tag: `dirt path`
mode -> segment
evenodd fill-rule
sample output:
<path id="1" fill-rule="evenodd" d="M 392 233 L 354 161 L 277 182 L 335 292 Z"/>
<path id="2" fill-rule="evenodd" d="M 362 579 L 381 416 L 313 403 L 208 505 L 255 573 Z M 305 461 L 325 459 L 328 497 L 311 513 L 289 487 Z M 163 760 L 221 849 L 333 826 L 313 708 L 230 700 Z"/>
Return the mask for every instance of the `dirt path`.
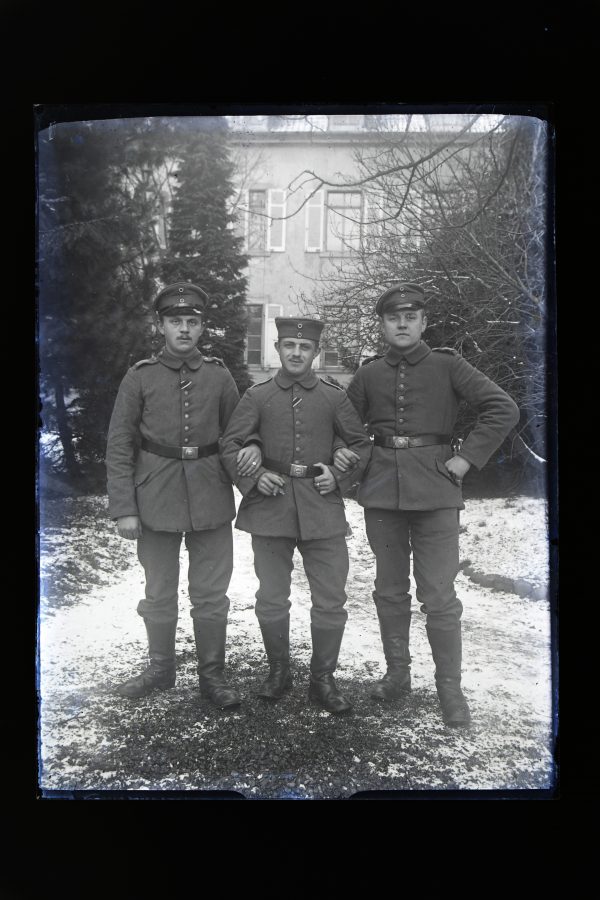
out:
<path id="1" fill-rule="evenodd" d="M 248 798 L 340 798 L 362 790 L 551 788 L 553 779 L 550 676 L 550 621 L 547 603 L 482 588 L 460 573 L 456 587 L 464 606 L 464 689 L 472 708 L 473 726 L 467 731 L 447 729 L 441 721 L 433 680 L 433 666 L 422 617 L 413 598 L 412 656 L 413 692 L 407 704 L 373 705 L 367 686 L 384 672 L 384 662 L 371 595 L 374 567 L 358 505 L 349 501 L 351 571 L 347 588 L 349 618 L 336 678 L 355 705 L 354 716 L 337 718 L 308 704 L 306 695 L 310 649 L 309 590 L 300 562 L 294 572 L 291 640 L 295 679 L 294 690 L 276 705 L 263 704 L 251 691 L 265 670 L 261 637 L 253 609 L 256 586 L 249 535 L 235 531 L 235 571 L 230 590 L 231 608 L 228 636 L 228 674 L 245 699 L 240 708 L 226 714 L 199 700 L 192 630 L 185 593 L 182 589 L 177 639 L 178 681 L 172 690 L 136 701 L 126 701 L 112 694 L 112 685 L 128 677 L 145 658 L 144 628 L 134 609 L 144 587 L 133 544 L 115 539 L 113 525 L 102 516 L 103 501 L 72 503 L 66 529 L 59 520 L 46 522 L 43 575 L 48 580 L 41 612 L 41 785 L 45 790 L 222 789 L 239 791 Z M 462 551 L 472 557 L 484 521 L 502 530 L 502 553 L 493 557 L 488 541 L 476 558 L 478 567 L 497 573 L 505 553 L 504 574 L 543 584 L 544 525 L 540 503 L 520 498 L 502 514 L 501 501 L 476 501 L 463 517 Z M 90 572 L 98 582 L 82 592 Z M 506 549 L 512 532 L 515 552 Z M 524 554 L 523 535 L 528 535 L 529 549 Z"/>

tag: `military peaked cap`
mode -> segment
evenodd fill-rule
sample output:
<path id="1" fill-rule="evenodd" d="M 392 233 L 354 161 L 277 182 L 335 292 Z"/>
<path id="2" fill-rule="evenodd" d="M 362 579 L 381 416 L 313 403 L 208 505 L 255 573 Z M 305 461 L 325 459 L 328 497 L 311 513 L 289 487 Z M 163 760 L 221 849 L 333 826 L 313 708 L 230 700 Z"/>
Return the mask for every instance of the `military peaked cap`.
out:
<path id="1" fill-rule="evenodd" d="M 277 329 L 279 338 L 293 337 L 294 338 L 303 338 L 319 342 L 320 336 L 324 326 L 323 322 L 314 319 L 302 318 L 292 318 L 276 317 L 275 322 Z"/>
<path id="2" fill-rule="evenodd" d="M 176 282 L 163 288 L 155 298 L 154 307 L 156 313 L 162 315 L 187 312 L 197 314 L 201 314 L 209 301 L 207 293 L 201 288 L 189 282 Z"/>
<path id="3" fill-rule="evenodd" d="M 382 316 L 384 312 L 394 308 L 417 309 L 423 309 L 425 305 L 425 292 L 422 287 L 417 284 L 411 283 L 399 283 L 386 290 L 379 298 L 376 305 L 376 311 L 377 315 Z"/>

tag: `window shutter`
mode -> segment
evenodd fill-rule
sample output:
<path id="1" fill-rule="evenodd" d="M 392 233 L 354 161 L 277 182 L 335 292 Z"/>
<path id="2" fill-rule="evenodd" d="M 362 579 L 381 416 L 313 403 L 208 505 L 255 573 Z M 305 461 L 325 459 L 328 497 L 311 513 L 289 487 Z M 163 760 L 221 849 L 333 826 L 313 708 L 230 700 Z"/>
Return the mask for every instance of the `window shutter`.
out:
<path id="1" fill-rule="evenodd" d="M 267 308 L 267 316 L 265 326 L 265 365 L 271 367 L 279 367 L 281 363 L 280 359 L 274 347 L 274 343 L 278 340 L 277 327 L 276 329 L 275 318 L 282 316 L 282 306 L 277 304 L 269 304 Z"/>
<path id="2" fill-rule="evenodd" d="M 324 191 L 317 191 L 310 199 L 307 203 L 305 209 L 305 250 L 308 252 L 320 252 L 323 247 L 323 224 L 324 216 L 323 212 L 324 200 Z"/>
<path id="3" fill-rule="evenodd" d="M 242 190 L 240 197 L 239 212 L 238 211 L 240 226 L 240 231 L 244 239 L 244 251 L 248 251 L 248 240 L 249 218 L 248 206 L 249 202 L 249 194 L 248 190 Z"/>
<path id="4" fill-rule="evenodd" d="M 267 242 L 267 250 L 272 251 L 281 252 L 285 250 L 286 225 L 286 220 L 283 218 L 286 214 L 286 190 L 270 189 L 268 192 L 268 210 L 269 222 Z"/>

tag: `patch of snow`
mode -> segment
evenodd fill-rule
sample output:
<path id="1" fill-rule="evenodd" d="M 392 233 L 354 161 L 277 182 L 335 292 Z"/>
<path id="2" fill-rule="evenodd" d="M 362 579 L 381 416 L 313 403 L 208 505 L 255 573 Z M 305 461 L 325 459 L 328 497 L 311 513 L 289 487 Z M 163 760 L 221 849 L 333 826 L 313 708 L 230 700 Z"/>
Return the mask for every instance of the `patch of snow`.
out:
<path id="1" fill-rule="evenodd" d="M 237 721 L 244 727 L 242 713 L 198 716 L 193 637 L 186 592 L 187 552 L 181 553 L 180 610 L 176 644 L 180 665 L 175 689 L 131 704 L 114 697 L 113 687 L 146 662 L 146 634 L 136 608 L 145 586 L 134 543 L 121 540 L 117 554 L 104 540 L 113 523 L 78 523 L 75 506 L 72 530 L 49 529 L 42 536 L 41 578 L 51 578 L 61 565 L 72 565 L 72 579 L 66 583 L 67 605 L 52 605 L 43 591 L 40 613 L 40 779 L 44 789 L 191 789 L 210 786 L 210 774 L 192 760 L 186 769 L 155 780 L 141 775 L 124 780 L 117 761 L 134 742 L 136 728 L 152 717 L 156 725 L 173 702 L 190 704 L 190 716 L 172 741 L 195 740 L 199 751 L 205 739 L 218 733 L 220 720 Z M 350 749 L 349 762 L 394 787 L 415 789 L 549 787 L 553 781 L 550 619 L 549 603 L 483 588 L 459 573 L 455 584 L 463 606 L 463 686 L 474 716 L 469 732 L 447 735 L 436 706 L 433 663 L 422 616 L 413 594 L 411 641 L 413 692 L 406 711 L 380 711 L 375 704 L 362 719 L 362 728 L 377 734 L 388 761 L 369 760 Z M 547 589 L 549 560 L 546 504 L 541 500 L 520 498 L 470 500 L 461 515 L 460 554 L 477 570 L 523 579 Z M 375 566 L 365 533 L 362 509 L 353 500 L 345 503 L 352 534 L 348 539 L 351 564 L 347 587 L 348 618 L 336 679 L 362 684 L 364 692 L 386 669 L 372 595 Z M 229 591 L 228 659 L 258 676 L 266 661 L 259 627 L 254 612 L 254 595 L 257 589 L 250 535 L 234 529 L 235 567 Z M 310 589 L 297 552 L 292 581 L 291 653 L 295 664 L 308 666 L 310 658 Z M 325 711 L 310 711 L 303 734 L 318 736 L 320 728 L 342 729 L 342 722 Z M 96 564 L 104 579 L 82 593 L 82 583 Z M 263 772 L 249 772 L 244 785 L 263 777 Z M 97 563 L 87 564 L 81 558 L 83 546 Z M 127 725 L 118 735 L 113 723 Z M 225 787 L 236 790 L 232 779 Z"/>

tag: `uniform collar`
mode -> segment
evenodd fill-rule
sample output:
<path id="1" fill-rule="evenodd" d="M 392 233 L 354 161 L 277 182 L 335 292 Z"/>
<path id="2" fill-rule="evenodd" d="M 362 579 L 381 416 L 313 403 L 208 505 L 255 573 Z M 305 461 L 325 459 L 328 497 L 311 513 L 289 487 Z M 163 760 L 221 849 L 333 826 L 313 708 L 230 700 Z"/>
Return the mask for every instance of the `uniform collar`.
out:
<path id="1" fill-rule="evenodd" d="M 390 347 L 384 357 L 387 363 L 392 366 L 397 366 L 402 359 L 406 359 L 409 364 L 413 365 L 419 362 L 431 352 L 431 348 L 422 340 L 418 345 L 406 353 L 396 348 Z"/>
<path id="2" fill-rule="evenodd" d="M 185 364 L 190 370 L 196 370 L 203 364 L 203 357 L 199 350 L 195 348 L 192 354 L 185 358 L 176 357 L 171 354 L 164 347 L 158 354 L 159 360 L 167 367 L 178 370 Z"/>
<path id="3" fill-rule="evenodd" d="M 314 371 L 311 369 L 300 379 L 293 379 L 284 369 L 280 369 L 276 374 L 274 379 L 278 386 L 286 390 L 298 383 L 306 389 L 311 389 L 315 387 L 319 380 Z"/>

